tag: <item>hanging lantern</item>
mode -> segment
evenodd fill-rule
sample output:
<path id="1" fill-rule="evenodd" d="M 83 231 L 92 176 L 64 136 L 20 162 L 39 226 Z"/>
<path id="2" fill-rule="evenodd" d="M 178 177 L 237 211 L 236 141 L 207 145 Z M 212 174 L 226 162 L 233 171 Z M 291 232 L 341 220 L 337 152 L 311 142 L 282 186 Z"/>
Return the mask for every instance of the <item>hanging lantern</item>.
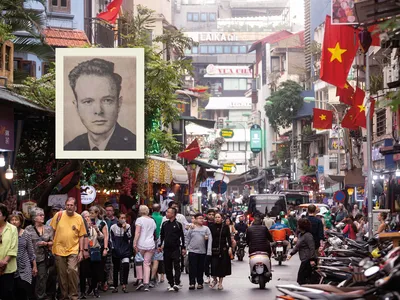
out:
<path id="1" fill-rule="evenodd" d="M 358 35 L 360 43 L 361 48 L 363 52 L 363 53 L 367 53 L 372 43 L 372 38 L 371 33 L 366 29 L 361 30 Z"/>

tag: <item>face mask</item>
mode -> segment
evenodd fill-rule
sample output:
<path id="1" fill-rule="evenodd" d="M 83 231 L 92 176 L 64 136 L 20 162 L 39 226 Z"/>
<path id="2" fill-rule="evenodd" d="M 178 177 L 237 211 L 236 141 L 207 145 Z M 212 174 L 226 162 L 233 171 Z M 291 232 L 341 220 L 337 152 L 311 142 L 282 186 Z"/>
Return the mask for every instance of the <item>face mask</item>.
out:
<path id="1" fill-rule="evenodd" d="M 126 222 L 126 220 L 120 220 L 121 225 L 122 224 L 125 224 Z"/>

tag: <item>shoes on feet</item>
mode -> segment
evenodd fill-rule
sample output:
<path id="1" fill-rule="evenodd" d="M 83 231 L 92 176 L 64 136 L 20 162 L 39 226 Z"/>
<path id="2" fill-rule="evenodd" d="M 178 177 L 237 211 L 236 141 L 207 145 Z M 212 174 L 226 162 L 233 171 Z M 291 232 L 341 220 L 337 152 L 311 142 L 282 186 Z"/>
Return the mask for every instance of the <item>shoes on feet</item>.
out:
<path id="1" fill-rule="evenodd" d="M 189 285 L 189 290 L 195 290 L 195 285 Z"/>
<path id="2" fill-rule="evenodd" d="M 156 285 L 155 281 L 150 281 L 149 286 L 150 288 L 154 288 Z"/>
<path id="3" fill-rule="evenodd" d="M 175 290 L 173 286 L 169 286 L 171 287 L 168 287 L 167 291 L 172 292 L 170 291 L 175 291 Z"/>
<path id="4" fill-rule="evenodd" d="M 140 281 L 138 278 L 134 284 L 132 285 L 137 286 L 138 286 L 140 282 Z"/>
<path id="5" fill-rule="evenodd" d="M 210 277 L 206 277 L 206 279 L 204 283 L 206 284 L 210 284 L 211 280 L 211 278 Z"/>
<path id="6" fill-rule="evenodd" d="M 118 293 L 118 288 L 116 288 L 111 292 L 114 293 Z"/>
<path id="7" fill-rule="evenodd" d="M 218 284 L 218 290 L 223 290 L 223 285 L 222 284 Z"/>
<path id="8" fill-rule="evenodd" d="M 178 292 L 180 288 L 179 285 L 174 285 L 173 287 L 174 291 Z"/>
<path id="9" fill-rule="evenodd" d="M 197 285 L 197 289 L 203 289 L 203 285 Z"/>
<path id="10" fill-rule="evenodd" d="M 87 298 L 85 293 L 81 293 L 80 297 L 78 298 L 81 299 L 87 299 Z"/>
<path id="11" fill-rule="evenodd" d="M 213 280 L 210 284 L 209 286 L 210 288 L 214 288 L 217 284 L 218 283 L 217 280 Z"/>
<path id="12" fill-rule="evenodd" d="M 100 297 L 99 293 L 97 289 L 96 288 L 93 292 L 95 298 L 100 298 Z"/>
<path id="13" fill-rule="evenodd" d="M 147 284 L 145 285 L 144 286 L 144 291 L 149 291 L 150 289 L 149 290 L 149 285 Z"/>
<path id="14" fill-rule="evenodd" d="M 143 282 L 141 280 L 140 282 L 136 289 L 137 291 L 141 290 L 144 286 Z"/>
<path id="15" fill-rule="evenodd" d="M 123 288 L 122 289 L 123 293 L 128 293 L 127 288 L 125 287 Z"/>

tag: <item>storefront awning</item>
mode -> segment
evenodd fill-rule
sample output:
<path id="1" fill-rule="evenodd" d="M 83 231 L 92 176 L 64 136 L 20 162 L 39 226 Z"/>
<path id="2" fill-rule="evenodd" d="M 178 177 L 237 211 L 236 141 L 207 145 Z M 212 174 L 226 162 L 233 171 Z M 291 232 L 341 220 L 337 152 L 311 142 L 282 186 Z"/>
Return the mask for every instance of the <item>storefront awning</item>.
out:
<path id="1" fill-rule="evenodd" d="M 189 182 L 188 175 L 186 169 L 180 164 L 174 160 L 164 158 L 155 156 L 149 156 L 149 158 L 147 174 L 149 182 L 158 183 L 169 184 L 172 182 L 179 184 L 188 184 Z"/>

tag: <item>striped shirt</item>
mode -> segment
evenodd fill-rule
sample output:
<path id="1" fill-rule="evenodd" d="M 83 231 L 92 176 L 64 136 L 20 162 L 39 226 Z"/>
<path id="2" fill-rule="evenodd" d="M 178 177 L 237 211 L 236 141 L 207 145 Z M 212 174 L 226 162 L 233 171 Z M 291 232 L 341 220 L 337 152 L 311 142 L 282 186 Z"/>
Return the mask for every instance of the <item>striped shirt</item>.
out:
<path id="1" fill-rule="evenodd" d="M 32 262 L 36 259 L 33 246 L 32 241 L 30 234 L 25 231 L 19 236 L 18 241 L 18 245 L 17 264 L 18 268 L 15 274 L 15 278 L 19 277 L 30 284 L 32 283 Z"/>

